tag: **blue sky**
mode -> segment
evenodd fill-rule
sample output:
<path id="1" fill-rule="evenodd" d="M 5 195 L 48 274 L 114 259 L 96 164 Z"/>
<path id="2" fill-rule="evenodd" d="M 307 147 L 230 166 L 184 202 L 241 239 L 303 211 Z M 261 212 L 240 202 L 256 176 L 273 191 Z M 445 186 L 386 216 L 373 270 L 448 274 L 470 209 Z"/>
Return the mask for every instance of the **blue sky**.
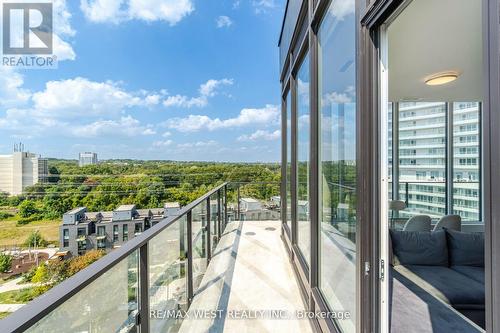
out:
<path id="1" fill-rule="evenodd" d="M 285 0 L 84 0 L 74 1 L 54 0 L 55 52 L 60 62 L 57 70 L 14 70 L 0 66 L 0 154 L 10 153 L 14 142 L 22 141 L 29 150 L 47 157 L 76 158 L 79 151 L 96 151 L 100 159 L 123 158 L 181 160 L 244 161 L 278 161 L 280 157 L 279 107 L 280 99 L 278 41 Z"/>

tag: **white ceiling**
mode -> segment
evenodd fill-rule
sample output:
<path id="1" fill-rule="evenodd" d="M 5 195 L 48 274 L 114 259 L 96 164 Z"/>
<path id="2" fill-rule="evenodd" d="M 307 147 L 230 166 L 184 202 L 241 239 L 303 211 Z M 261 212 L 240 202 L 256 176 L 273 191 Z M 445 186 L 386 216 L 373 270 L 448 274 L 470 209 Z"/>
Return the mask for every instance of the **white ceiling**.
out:
<path id="1" fill-rule="evenodd" d="M 479 101 L 483 100 L 482 85 L 483 71 L 482 44 L 481 0 L 413 0 L 393 22 L 388 26 L 388 46 L 389 97 L 390 101 L 412 100 L 433 101 Z M 461 74 L 455 82 L 440 86 L 426 86 L 425 81 L 430 75 L 446 71 L 455 71 Z"/>

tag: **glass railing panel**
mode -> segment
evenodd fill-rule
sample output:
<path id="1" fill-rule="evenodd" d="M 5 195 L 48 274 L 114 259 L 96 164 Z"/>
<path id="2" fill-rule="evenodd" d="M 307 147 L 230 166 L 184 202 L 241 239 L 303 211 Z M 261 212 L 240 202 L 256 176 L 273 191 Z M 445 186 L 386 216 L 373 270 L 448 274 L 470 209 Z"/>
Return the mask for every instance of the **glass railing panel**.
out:
<path id="1" fill-rule="evenodd" d="M 105 273 L 99 277 L 72 297 L 40 320 L 25 332 L 48 332 L 52 333 L 81 332 L 103 333 L 116 332 L 124 333 L 131 332 L 138 332 L 135 324 L 138 311 L 138 250 L 136 250 Z"/>
<path id="2" fill-rule="evenodd" d="M 218 198 L 217 192 L 210 197 L 210 228 L 211 240 L 212 254 L 214 253 L 214 249 L 215 249 L 218 243 L 219 238 L 218 237 L 218 211 L 219 207 Z"/>
<path id="3" fill-rule="evenodd" d="M 239 219 L 238 216 L 238 189 L 239 185 L 235 183 L 230 183 L 227 187 L 227 211 L 228 223 Z"/>
<path id="4" fill-rule="evenodd" d="M 187 236 L 187 221 L 186 217 L 182 217 L 148 242 L 149 288 L 150 311 L 155 314 L 163 313 L 168 314 L 172 314 L 178 311 L 187 311 L 188 306 L 187 283 L 187 262 L 186 258 Z M 154 333 L 169 332 L 178 332 L 180 326 L 182 322 L 181 316 L 167 315 L 154 315 L 150 317 L 150 332 Z"/>
<path id="5" fill-rule="evenodd" d="M 206 209 L 207 205 L 205 199 L 192 210 L 192 243 L 193 251 L 192 249 L 193 273 L 193 289 L 195 294 L 200 285 L 207 268 L 207 228 L 206 230 L 207 220 Z"/>
<path id="6" fill-rule="evenodd" d="M 433 222 L 437 222 L 442 217 L 446 214 L 446 183 L 443 181 L 417 181 L 413 182 L 399 182 L 399 200 L 405 202 L 405 208 L 406 209 L 391 213 L 391 223 L 394 229 L 401 229 L 409 218 L 418 215 L 426 215 L 430 216 Z"/>
<path id="7" fill-rule="evenodd" d="M 225 218 L 226 218 L 225 201 L 226 200 L 225 195 L 225 188 L 222 188 L 220 192 L 221 202 L 221 236 L 224 232 L 226 223 Z"/>
<path id="8" fill-rule="evenodd" d="M 277 181 L 273 183 L 248 183 L 240 185 L 240 220 L 245 221 L 277 221 L 281 220 L 280 185 Z"/>

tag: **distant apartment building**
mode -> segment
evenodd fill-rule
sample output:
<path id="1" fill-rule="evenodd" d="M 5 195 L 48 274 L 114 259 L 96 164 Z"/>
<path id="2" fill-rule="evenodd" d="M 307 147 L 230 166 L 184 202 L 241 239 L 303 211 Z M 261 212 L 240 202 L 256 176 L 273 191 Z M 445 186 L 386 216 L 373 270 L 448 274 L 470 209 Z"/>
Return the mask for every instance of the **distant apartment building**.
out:
<path id="1" fill-rule="evenodd" d="M 253 198 L 240 198 L 240 209 L 239 211 L 241 220 L 275 220 L 279 219 L 280 215 L 279 210 L 275 209 L 271 209 L 267 207 L 264 207 L 260 201 Z"/>
<path id="2" fill-rule="evenodd" d="M 79 166 L 82 167 L 89 165 L 94 165 L 98 163 L 97 153 L 91 152 L 85 152 L 83 153 L 79 153 Z"/>
<path id="3" fill-rule="evenodd" d="M 399 199 L 406 201 L 407 207 L 405 211 L 400 212 L 404 215 L 426 214 L 436 219 L 446 214 L 447 163 L 452 162 L 448 169 L 452 171 L 452 202 L 454 214 L 460 215 L 464 221 L 480 221 L 480 191 L 479 187 L 480 177 L 480 104 L 476 102 L 455 102 L 452 106 L 439 102 L 430 103 L 420 102 L 406 102 L 398 104 L 398 152 L 399 164 L 397 170 L 399 182 Z M 390 157 L 395 146 L 392 139 L 394 130 L 392 127 L 389 134 Z M 390 174 L 394 176 L 391 163 Z M 448 151 L 448 146 L 453 146 L 452 151 Z M 391 115 L 391 121 L 395 118 Z M 448 111 L 452 107 L 452 112 Z"/>
<path id="4" fill-rule="evenodd" d="M 19 145 L 15 145 L 13 154 L 7 155 L 0 155 L 0 192 L 4 192 L 13 195 L 18 195 L 23 193 L 26 188 L 46 180 L 48 173 L 48 161 L 35 154 L 24 151 L 24 146 L 20 143 Z"/>
<path id="5" fill-rule="evenodd" d="M 76 208 L 64 214 L 62 224 L 60 227 L 60 251 L 68 251 L 74 256 L 81 255 L 90 250 L 95 249 L 99 249 L 108 251 L 121 246 L 121 245 L 155 225 L 166 217 L 176 215 L 180 208 L 179 203 L 166 203 L 164 208 L 146 209 L 137 209 L 135 205 L 124 205 L 120 206 L 113 211 L 101 212 L 87 212 L 87 207 L 82 207 Z"/>

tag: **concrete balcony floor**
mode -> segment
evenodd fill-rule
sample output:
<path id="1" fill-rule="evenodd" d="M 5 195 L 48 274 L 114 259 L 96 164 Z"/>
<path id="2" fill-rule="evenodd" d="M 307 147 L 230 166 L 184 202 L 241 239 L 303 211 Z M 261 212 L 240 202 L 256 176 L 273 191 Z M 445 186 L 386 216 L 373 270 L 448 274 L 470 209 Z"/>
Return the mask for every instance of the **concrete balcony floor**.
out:
<path id="1" fill-rule="evenodd" d="M 236 333 L 256 332 L 263 333 L 267 332 L 306 333 L 312 332 L 309 319 L 297 319 L 297 311 L 304 311 L 305 307 L 301 297 L 299 287 L 280 235 L 280 221 L 235 221 L 229 223 L 214 252 L 207 270 L 190 308 L 190 312 L 197 312 L 209 310 L 222 310 L 223 315 L 218 315 L 213 318 L 186 318 L 182 324 L 180 332 L 227 332 Z"/>

